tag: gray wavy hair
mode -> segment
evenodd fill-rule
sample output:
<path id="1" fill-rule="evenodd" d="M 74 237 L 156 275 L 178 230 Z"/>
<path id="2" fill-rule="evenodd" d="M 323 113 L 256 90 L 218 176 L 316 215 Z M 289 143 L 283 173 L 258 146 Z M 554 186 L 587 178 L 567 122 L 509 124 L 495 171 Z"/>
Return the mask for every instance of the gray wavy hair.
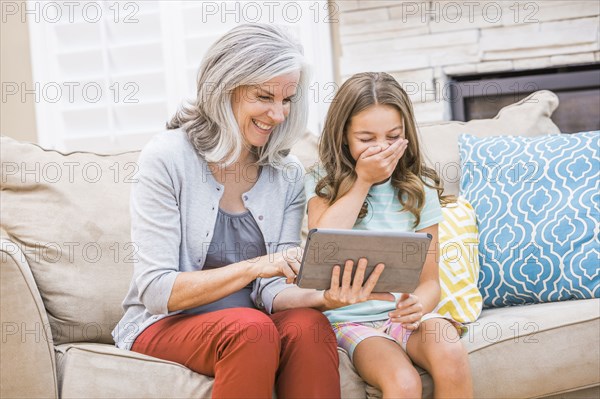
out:
<path id="1" fill-rule="evenodd" d="M 291 110 L 285 121 L 276 127 L 266 145 L 255 149 L 259 164 L 281 165 L 281 161 L 289 152 L 292 146 L 305 130 L 308 116 L 308 87 L 310 80 L 310 71 L 303 54 L 303 47 L 293 36 L 281 27 L 263 24 L 245 24 L 233 28 L 212 45 L 203 59 L 197 77 L 197 95 L 195 100 L 183 104 L 167 124 L 167 129 L 182 128 L 187 134 L 196 151 L 209 162 L 223 163 L 228 166 L 239 158 L 244 144 L 240 130 L 232 110 L 231 101 L 233 90 L 240 86 L 262 84 L 276 77 L 295 71 L 300 71 L 300 78 L 295 96 L 291 97 Z"/>

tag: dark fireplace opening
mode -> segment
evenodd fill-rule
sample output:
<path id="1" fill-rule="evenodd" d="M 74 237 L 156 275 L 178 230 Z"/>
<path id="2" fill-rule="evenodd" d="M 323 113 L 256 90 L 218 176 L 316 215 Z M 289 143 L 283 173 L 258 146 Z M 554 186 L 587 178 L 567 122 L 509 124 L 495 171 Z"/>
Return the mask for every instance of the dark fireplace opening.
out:
<path id="1" fill-rule="evenodd" d="M 557 94 L 560 102 L 559 106 L 553 114 L 552 119 L 563 133 L 574 133 L 584 131 L 600 130 L 600 63 L 561 67 L 534 70 L 455 76 L 450 77 L 450 95 L 453 120 L 468 121 L 474 119 L 493 118 L 502 107 L 518 101 L 539 90 L 547 89 Z"/>

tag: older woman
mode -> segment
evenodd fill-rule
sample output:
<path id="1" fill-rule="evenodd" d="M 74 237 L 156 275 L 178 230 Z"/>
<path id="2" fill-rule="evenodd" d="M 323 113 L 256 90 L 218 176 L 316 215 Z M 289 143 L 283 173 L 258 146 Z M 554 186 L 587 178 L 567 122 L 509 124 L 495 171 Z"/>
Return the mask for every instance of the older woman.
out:
<path id="1" fill-rule="evenodd" d="M 300 245 L 299 233 L 305 208 L 302 168 L 296 159 L 286 154 L 305 127 L 308 104 L 308 75 L 301 47 L 282 29 L 263 25 L 242 25 L 228 32 L 211 47 L 200 68 L 196 102 L 182 108 L 167 125 L 168 130 L 155 136 L 140 154 L 138 180 L 131 192 L 132 238 L 138 248 L 134 273 L 128 294 L 123 303 L 125 314 L 112 334 L 118 347 L 180 363 L 199 373 L 215 377 L 213 397 L 271 398 L 274 386 L 280 398 L 340 397 L 336 341 L 327 319 L 317 310 L 345 305 L 356 300 L 346 284 L 346 293 L 303 290 L 292 284 L 299 266 L 298 256 L 284 250 Z"/>

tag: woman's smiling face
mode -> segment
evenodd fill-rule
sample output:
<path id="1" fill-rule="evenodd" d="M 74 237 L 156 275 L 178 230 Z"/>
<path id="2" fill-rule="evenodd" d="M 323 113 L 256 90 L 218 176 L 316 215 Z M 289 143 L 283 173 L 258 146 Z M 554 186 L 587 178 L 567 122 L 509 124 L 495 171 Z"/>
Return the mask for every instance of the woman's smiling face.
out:
<path id="1" fill-rule="evenodd" d="M 232 110 L 245 142 L 253 147 L 261 147 L 267 144 L 271 134 L 278 125 L 284 122 L 290 112 L 291 106 L 291 98 L 295 95 L 300 77 L 300 71 L 279 76 L 261 84 L 257 85 L 241 86 L 235 89 L 232 95 Z"/>

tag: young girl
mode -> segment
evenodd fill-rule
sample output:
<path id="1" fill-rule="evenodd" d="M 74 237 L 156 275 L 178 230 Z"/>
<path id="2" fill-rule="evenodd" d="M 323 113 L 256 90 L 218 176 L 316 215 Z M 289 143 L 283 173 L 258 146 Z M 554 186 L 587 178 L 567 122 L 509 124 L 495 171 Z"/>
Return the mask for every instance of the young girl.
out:
<path id="1" fill-rule="evenodd" d="M 384 73 L 362 73 L 353 76 L 342 85 L 330 106 L 319 149 L 321 164 L 306 175 L 309 228 L 348 228 L 370 230 L 386 230 L 390 229 L 428 233 L 433 237 L 418 287 L 413 293 L 393 294 L 394 299 L 389 301 L 362 299 L 360 303 L 325 312 L 333 326 L 339 345 L 347 351 L 356 368 L 365 381 L 381 390 L 384 398 L 420 397 L 422 390 L 420 377 L 412 362 L 427 370 L 434 380 L 434 397 L 472 398 L 472 383 L 466 351 L 459 340 L 462 329 L 460 324 L 432 312 L 440 298 L 437 251 L 438 241 L 438 223 L 443 219 L 440 203 L 448 200 L 444 197 L 440 200 L 442 189 L 435 171 L 425 166 L 419 148 L 412 106 L 406 93 L 392 76 Z M 341 271 L 336 265 L 335 272 L 349 278 L 354 264 L 349 260 Z"/>

